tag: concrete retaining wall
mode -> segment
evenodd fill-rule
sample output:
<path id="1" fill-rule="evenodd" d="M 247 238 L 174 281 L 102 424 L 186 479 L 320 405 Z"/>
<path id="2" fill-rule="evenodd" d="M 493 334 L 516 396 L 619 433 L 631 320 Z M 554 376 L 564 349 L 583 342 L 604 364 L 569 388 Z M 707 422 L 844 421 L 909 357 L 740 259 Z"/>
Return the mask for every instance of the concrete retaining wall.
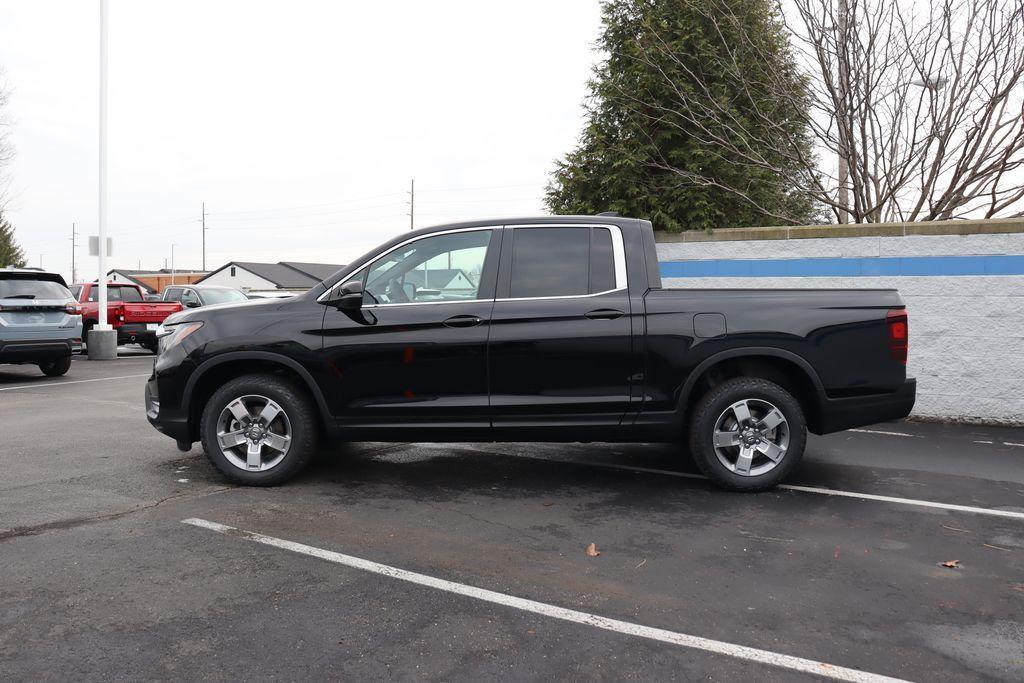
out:
<path id="1" fill-rule="evenodd" d="M 748 288 L 816 288 L 827 287 L 856 288 L 889 287 L 899 289 L 907 302 L 911 334 L 909 373 L 917 377 L 920 385 L 914 416 L 945 420 L 1024 425 L 1024 277 L 1017 264 L 1002 270 L 1000 275 L 959 275 L 942 272 L 955 267 L 955 259 L 935 259 L 931 257 L 1024 255 L 1024 232 L 999 234 L 872 236 L 829 238 L 664 242 L 657 245 L 665 286 L 693 288 L 735 287 Z M 814 260 L 811 270 L 831 270 L 831 259 L 890 259 L 895 257 L 916 265 L 927 275 L 786 277 L 668 277 L 669 272 L 700 272 L 694 261 L 720 260 L 726 272 L 745 271 L 739 260 L 790 259 L 797 261 Z"/>

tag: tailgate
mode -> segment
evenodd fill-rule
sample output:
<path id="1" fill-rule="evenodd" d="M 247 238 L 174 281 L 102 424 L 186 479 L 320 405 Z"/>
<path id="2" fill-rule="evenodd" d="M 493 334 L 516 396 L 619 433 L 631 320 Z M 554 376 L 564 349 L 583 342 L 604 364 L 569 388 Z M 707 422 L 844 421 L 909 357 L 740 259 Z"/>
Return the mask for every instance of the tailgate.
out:
<path id="1" fill-rule="evenodd" d="M 124 323 L 160 323 L 171 314 L 183 310 L 179 302 L 154 302 L 152 303 L 123 303 Z"/>

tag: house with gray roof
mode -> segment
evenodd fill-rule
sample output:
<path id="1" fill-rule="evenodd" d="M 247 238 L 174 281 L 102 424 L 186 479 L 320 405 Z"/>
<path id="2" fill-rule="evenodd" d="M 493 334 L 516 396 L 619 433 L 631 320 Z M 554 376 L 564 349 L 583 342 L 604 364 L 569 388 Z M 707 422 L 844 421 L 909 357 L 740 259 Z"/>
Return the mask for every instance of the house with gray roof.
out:
<path id="1" fill-rule="evenodd" d="M 214 270 L 196 283 L 233 287 L 245 291 L 267 291 L 276 290 L 298 292 L 305 291 L 345 266 L 341 264 L 298 262 L 294 261 L 271 263 L 232 261 Z"/>

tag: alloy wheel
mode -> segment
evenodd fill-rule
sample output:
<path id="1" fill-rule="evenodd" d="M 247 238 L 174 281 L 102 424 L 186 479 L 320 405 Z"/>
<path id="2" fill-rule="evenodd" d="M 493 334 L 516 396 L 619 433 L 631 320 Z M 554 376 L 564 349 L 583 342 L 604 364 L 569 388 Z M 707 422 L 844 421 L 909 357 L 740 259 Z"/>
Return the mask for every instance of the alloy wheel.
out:
<path id="1" fill-rule="evenodd" d="M 233 400 L 222 410 L 217 422 L 217 441 L 226 459 L 236 468 L 250 472 L 260 472 L 269 470 L 278 465 L 288 453 L 292 438 L 291 424 L 287 414 L 281 406 L 267 397 L 259 395 L 244 395 Z"/>
<path id="2" fill-rule="evenodd" d="M 738 475 L 753 477 L 765 474 L 775 468 L 783 459 L 788 449 L 790 433 L 788 422 L 782 412 L 773 404 L 762 399 L 749 398 L 735 402 L 723 411 L 715 423 L 713 441 L 715 452 L 722 465 Z"/>

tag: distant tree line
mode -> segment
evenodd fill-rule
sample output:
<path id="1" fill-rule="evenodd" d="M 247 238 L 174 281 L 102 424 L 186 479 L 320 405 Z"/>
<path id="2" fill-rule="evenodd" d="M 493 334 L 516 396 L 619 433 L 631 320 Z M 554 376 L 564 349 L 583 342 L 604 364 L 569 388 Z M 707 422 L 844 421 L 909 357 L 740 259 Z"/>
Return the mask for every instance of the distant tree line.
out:
<path id="1" fill-rule="evenodd" d="M 774 0 L 609 0 L 603 3 L 603 29 L 596 46 L 603 55 L 590 82 L 586 124 L 577 146 L 558 162 L 545 195 L 549 209 L 557 213 L 593 213 L 609 210 L 652 219 L 659 228 L 673 230 L 829 221 L 865 222 L 1021 216 L 1024 191 L 1024 4 L 1017 0 L 938 0 L 928 3 L 893 0 L 793 0 L 786 14 Z"/>

